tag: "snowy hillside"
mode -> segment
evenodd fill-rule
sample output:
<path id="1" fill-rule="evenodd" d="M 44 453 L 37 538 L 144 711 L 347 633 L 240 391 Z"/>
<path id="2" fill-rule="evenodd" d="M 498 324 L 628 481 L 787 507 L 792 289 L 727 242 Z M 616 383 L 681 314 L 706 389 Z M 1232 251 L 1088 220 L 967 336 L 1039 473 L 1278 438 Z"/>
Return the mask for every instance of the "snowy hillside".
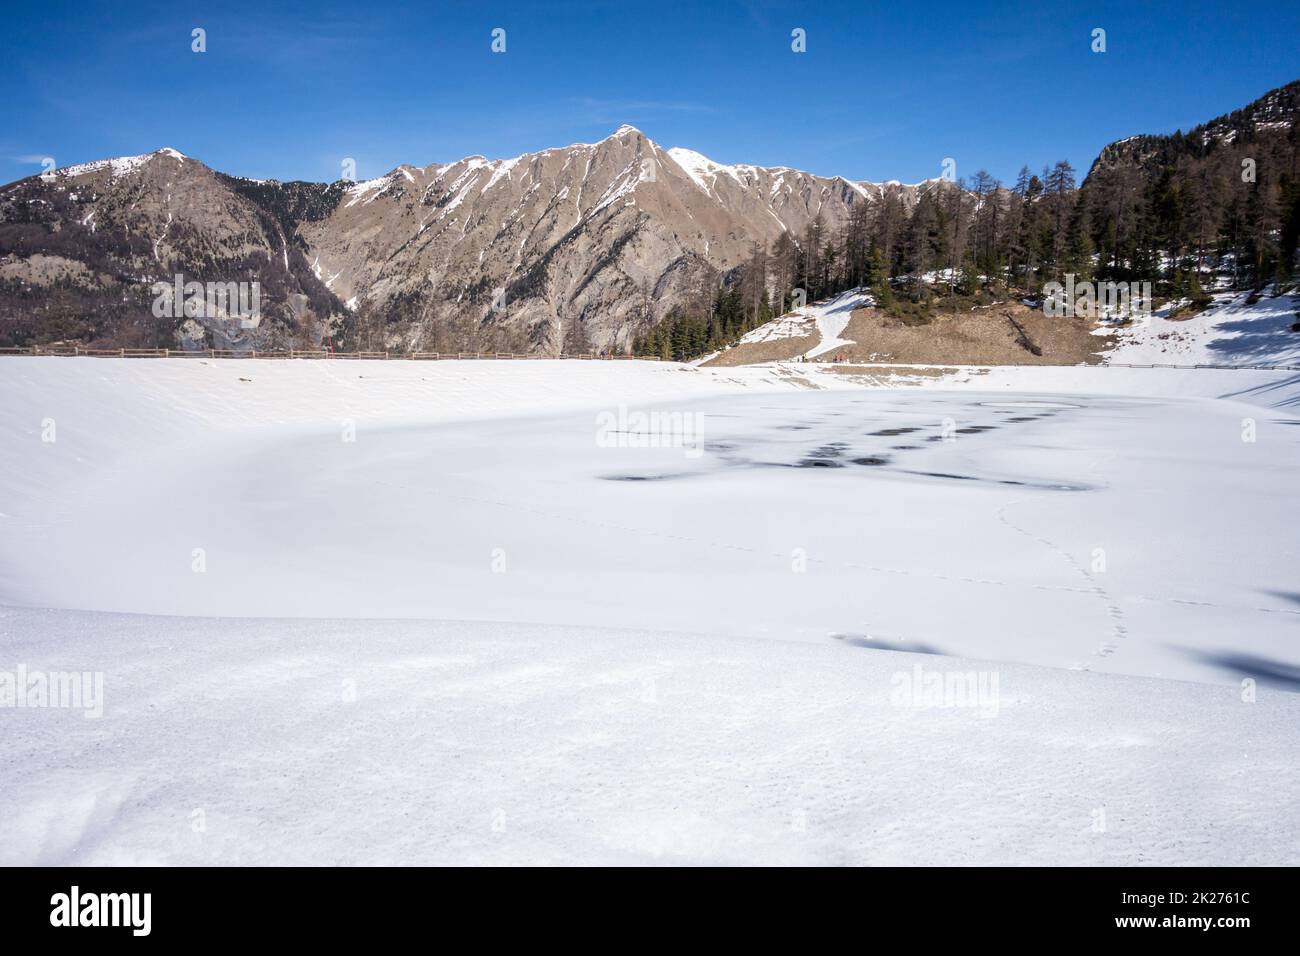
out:
<path id="1" fill-rule="evenodd" d="M 839 337 L 849 323 L 853 310 L 872 305 L 871 295 L 855 288 L 828 300 L 799 307 L 748 332 L 737 341 L 739 345 L 758 344 L 791 338 L 813 337 L 817 344 L 798 357 L 807 359 L 819 356 L 849 342 Z"/>
<path id="2" fill-rule="evenodd" d="M 808 311 L 814 318 L 819 338 L 818 345 L 806 353 L 804 357 L 810 359 L 831 351 L 839 346 L 853 343 L 840 337 L 849 323 L 853 310 L 871 305 L 872 301 L 870 296 L 858 290 L 850 290 L 822 304 L 810 307 Z"/>
<path id="3" fill-rule="evenodd" d="M 1096 349 L 1106 363 L 1143 365 L 1300 366 L 1300 332 L 1293 328 L 1300 320 L 1300 294 L 1273 295 L 1271 288 L 1257 297 L 1245 292 L 1218 293 L 1210 307 L 1189 317 L 1170 318 L 1172 313 L 1186 302 L 1171 303 L 1154 311 L 1150 317 L 1125 326 L 1104 325 L 1094 330 Z M 873 305 L 869 294 L 852 289 L 836 297 L 796 309 L 747 333 L 736 343 L 741 346 L 805 338 L 817 343 L 794 358 L 811 360 L 852 342 L 841 337 L 850 320 L 853 310 Z"/>
<path id="4" fill-rule="evenodd" d="M 1149 364 L 1284 365 L 1300 367 L 1300 333 L 1291 328 L 1300 321 L 1300 295 L 1275 296 L 1267 292 L 1252 304 L 1248 293 L 1223 293 L 1215 296 L 1213 304 L 1204 311 L 1185 319 L 1170 319 L 1168 307 L 1156 311 L 1148 321 L 1121 328 L 1098 330 L 1098 334 L 1110 340 L 1107 361 L 1118 363 Z"/>
<path id="5" fill-rule="evenodd" d="M 0 708 L 0 748 L 1 862 L 1170 862 L 1300 863 L 1294 803 L 1275 799 L 1299 784 L 1300 655 L 1292 528 L 1300 521 L 1298 376 L 1287 372 L 1096 367 L 921 370 L 873 378 L 814 363 L 731 369 L 634 362 L 328 362 L 3 358 L 0 381 L 0 671 L 101 672 L 103 717 L 50 708 Z M 836 337 L 834 309 L 810 318 Z"/>

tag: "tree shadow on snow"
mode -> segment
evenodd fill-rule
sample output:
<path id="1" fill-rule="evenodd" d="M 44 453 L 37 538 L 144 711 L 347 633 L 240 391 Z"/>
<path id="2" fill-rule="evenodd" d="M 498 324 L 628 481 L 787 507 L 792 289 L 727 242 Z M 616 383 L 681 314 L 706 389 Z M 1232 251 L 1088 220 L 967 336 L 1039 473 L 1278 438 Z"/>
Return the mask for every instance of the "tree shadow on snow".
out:
<path id="1" fill-rule="evenodd" d="M 1284 393 L 1300 385 L 1300 375 L 1294 375 L 1281 380 L 1219 395 L 1219 399 L 1241 399 L 1247 397 L 1259 398 L 1280 390 Z M 1296 394 L 1287 399 L 1273 403 L 1271 407 L 1300 407 L 1300 390 Z"/>
<path id="2" fill-rule="evenodd" d="M 1296 604 L 1300 604 L 1300 592 L 1281 591 L 1273 590 L 1262 592 L 1272 596 Z"/>
<path id="3" fill-rule="evenodd" d="M 1216 322 L 1215 329 L 1217 333 L 1234 333 L 1232 338 L 1219 338 L 1208 342 L 1207 349 L 1213 355 L 1233 359 L 1235 364 L 1276 364 L 1280 353 L 1286 353 L 1300 343 L 1300 334 L 1290 330 L 1296 319 L 1295 313 L 1300 299 L 1288 295 L 1277 298 L 1267 298 L 1267 305 L 1274 310 L 1271 315 L 1263 316 L 1249 312 L 1240 319 Z"/>
<path id="4" fill-rule="evenodd" d="M 1252 678 L 1264 685 L 1291 692 L 1300 693 L 1300 666 L 1255 655 L 1228 651 L 1207 652 L 1184 650 L 1184 653 L 1201 661 L 1231 672 L 1239 676 Z"/>

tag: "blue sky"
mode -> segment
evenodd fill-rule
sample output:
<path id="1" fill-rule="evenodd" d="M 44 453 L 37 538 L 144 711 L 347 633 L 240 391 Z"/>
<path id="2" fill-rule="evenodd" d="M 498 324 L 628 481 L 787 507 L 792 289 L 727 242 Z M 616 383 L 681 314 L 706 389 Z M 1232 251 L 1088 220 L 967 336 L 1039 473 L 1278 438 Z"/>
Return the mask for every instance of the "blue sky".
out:
<path id="1" fill-rule="evenodd" d="M 602 138 L 623 122 L 634 124 L 662 146 L 689 146 L 719 161 L 782 165 L 858 179 L 915 181 L 938 174 L 943 157 L 954 157 L 961 177 L 983 167 L 1010 181 L 1020 167 L 1070 159 L 1083 173 L 1103 144 L 1128 135 L 1192 127 L 1300 76 L 1300 3 L 1274 3 L 1255 8 L 1217 3 L 956 4 L 935 0 L 882 3 L 655 2 L 403 3 L 71 3 L 45 0 L 8 6 L 0 42 L 0 180 L 38 173 L 42 155 L 61 165 L 171 146 L 222 171 L 261 178 L 334 180 L 344 157 L 355 158 L 359 179 L 378 175 L 401 163 L 444 162 L 477 152 L 493 158 Z M 207 53 L 191 52 L 191 29 L 206 29 Z M 491 30 L 506 30 L 506 53 L 491 53 Z M 807 53 L 791 52 L 792 29 L 806 30 Z M 1106 29 L 1106 53 L 1089 49 L 1094 27 Z"/>

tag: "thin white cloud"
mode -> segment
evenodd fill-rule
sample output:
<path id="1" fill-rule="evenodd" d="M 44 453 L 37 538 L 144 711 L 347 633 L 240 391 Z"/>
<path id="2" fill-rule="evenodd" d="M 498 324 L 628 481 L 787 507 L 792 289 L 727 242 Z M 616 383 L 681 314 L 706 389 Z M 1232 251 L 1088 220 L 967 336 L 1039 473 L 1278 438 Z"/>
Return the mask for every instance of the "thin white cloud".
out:
<path id="1" fill-rule="evenodd" d="M 629 118 L 654 114 L 710 114 L 718 112 L 716 108 L 706 104 L 684 101 L 607 99 L 584 97 L 570 101 L 583 113 L 586 121 L 590 123 L 622 122 Z"/>

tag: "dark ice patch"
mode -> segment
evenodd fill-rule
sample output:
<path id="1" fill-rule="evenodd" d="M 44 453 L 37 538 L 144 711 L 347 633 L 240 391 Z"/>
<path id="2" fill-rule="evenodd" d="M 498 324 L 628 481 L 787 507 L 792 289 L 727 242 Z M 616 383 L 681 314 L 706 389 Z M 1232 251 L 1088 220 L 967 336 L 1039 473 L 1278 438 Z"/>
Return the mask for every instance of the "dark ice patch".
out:
<path id="1" fill-rule="evenodd" d="M 852 646 L 870 649 L 877 649 L 936 655 L 945 653 L 938 647 L 920 642 L 894 640 L 879 638 L 864 634 L 833 633 L 831 637 Z"/>

